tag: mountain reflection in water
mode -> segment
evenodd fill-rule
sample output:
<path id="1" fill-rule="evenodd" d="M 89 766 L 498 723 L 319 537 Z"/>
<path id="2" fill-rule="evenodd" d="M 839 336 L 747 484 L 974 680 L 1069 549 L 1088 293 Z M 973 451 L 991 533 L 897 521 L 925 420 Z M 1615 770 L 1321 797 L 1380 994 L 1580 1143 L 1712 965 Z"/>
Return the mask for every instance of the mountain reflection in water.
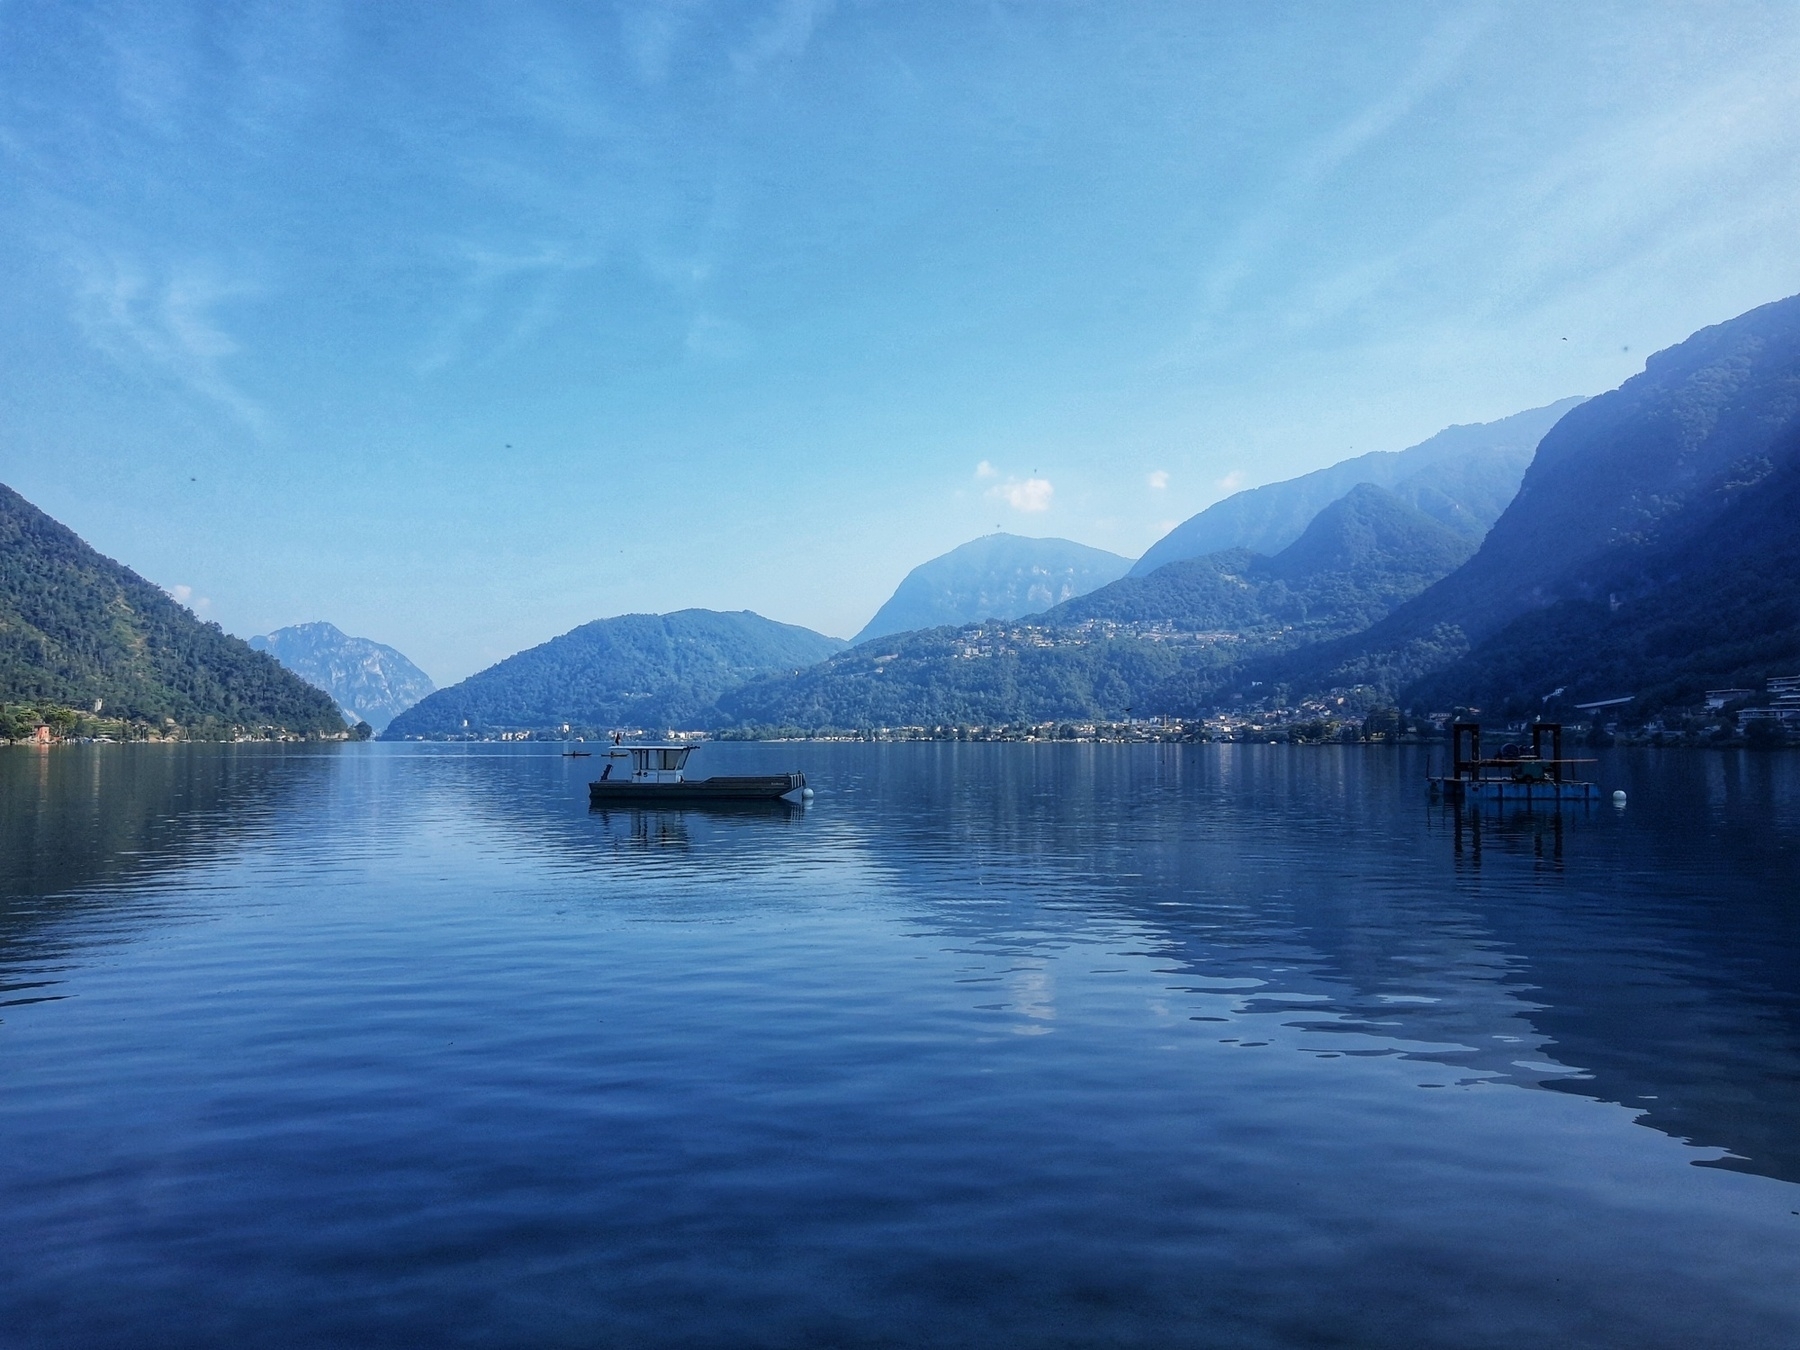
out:
<path id="1" fill-rule="evenodd" d="M 131 1315 L 172 1315 L 190 1345 L 243 1336 L 242 1318 L 184 1322 L 178 1295 L 221 1276 L 201 1233 L 238 1226 L 265 1266 L 232 1306 L 285 1316 L 310 1335 L 398 1345 L 419 1332 L 486 1343 L 972 1343 L 1007 1325 L 1016 1343 L 1375 1344 L 1424 1318 L 1416 1343 L 1775 1344 L 1799 1325 L 1800 1299 L 1764 1270 L 1752 1295 L 1696 1264 L 1670 1294 L 1651 1255 L 1529 1237 L 1553 1214 L 1590 1227 L 1559 1154 L 1591 1135 L 1599 1159 L 1635 1149 L 1616 1112 L 1689 1147 L 1682 1163 L 1800 1183 L 1800 756 L 1607 752 L 1593 775 L 1630 801 L 1544 814 L 1432 803 L 1423 752 L 1370 746 L 707 745 L 695 773 L 805 771 L 820 795 L 809 807 L 589 810 L 586 765 L 531 746 L 111 747 L 0 751 L 0 1072 L 15 1085 L 0 1113 L 0 1195 L 49 1238 L 40 1258 L 14 1245 L 0 1322 L 39 1329 L 20 1343 L 130 1343 Z M 1657 1231 L 1800 1272 L 1800 1219 L 1773 1240 L 1746 1192 L 1692 1190 L 1701 1174 L 1642 1161 L 1669 1211 Z M 416 1212 L 462 1236 L 359 1271 L 362 1304 L 324 1302 L 317 1271 Z M 565 1325 L 510 1285 L 568 1260 Z M 1531 1292 L 1535 1259 L 1566 1270 L 1588 1318 Z M 150 1202 L 133 1167 L 198 1187 Z M 531 1236 L 493 1247 L 497 1205 Z M 81 1105 L 105 1093 L 130 1141 Z M 1647 1288 L 1674 1302 L 1632 1321 Z M 223 1130 L 213 1158 L 184 1132 Z M 1799 1192 L 1766 1200 L 1769 1215 L 1800 1209 Z M 134 1042 L 115 1008 L 156 1029 Z"/>

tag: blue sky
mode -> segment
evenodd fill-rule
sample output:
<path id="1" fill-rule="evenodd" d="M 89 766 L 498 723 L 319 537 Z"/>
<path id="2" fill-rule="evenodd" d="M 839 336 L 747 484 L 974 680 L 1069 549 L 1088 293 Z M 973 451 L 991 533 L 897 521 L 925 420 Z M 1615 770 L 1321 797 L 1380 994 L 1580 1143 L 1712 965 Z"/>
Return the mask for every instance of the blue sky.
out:
<path id="1" fill-rule="evenodd" d="M 998 526 L 1138 554 L 1171 524 L 1234 490 L 1618 382 L 1692 330 L 1800 287 L 1800 5 L 955 3 L 800 0 L 596 4 L 4 3 L 0 25 L 0 479 L 239 635 L 317 617 L 400 647 L 444 683 L 596 616 L 694 606 L 745 608 L 845 636 L 859 628 L 912 565 Z"/>

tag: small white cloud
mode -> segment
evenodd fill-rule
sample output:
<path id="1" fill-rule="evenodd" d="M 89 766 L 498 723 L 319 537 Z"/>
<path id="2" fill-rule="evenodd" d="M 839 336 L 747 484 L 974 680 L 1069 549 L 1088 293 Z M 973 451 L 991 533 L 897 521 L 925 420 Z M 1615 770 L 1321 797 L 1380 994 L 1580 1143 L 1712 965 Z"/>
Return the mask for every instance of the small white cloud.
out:
<path id="1" fill-rule="evenodd" d="M 1220 492 L 1233 493 L 1241 488 L 1247 475 L 1241 470 L 1233 470 L 1217 480 L 1215 486 Z"/>
<path id="2" fill-rule="evenodd" d="M 166 588 L 166 593 L 175 601 L 197 615 L 204 614 L 210 609 L 211 603 L 209 598 L 196 595 L 190 586 L 180 584 Z"/>
<path id="3" fill-rule="evenodd" d="M 1030 478 L 1024 480 L 1012 479 L 988 489 L 988 498 L 1005 502 L 1014 510 L 1027 513 L 1043 512 L 1049 509 L 1054 491 L 1053 485 L 1046 479 Z"/>
<path id="4" fill-rule="evenodd" d="M 981 480 L 993 479 L 999 476 L 998 471 L 990 462 L 984 459 L 977 465 L 974 476 Z"/>
<path id="5" fill-rule="evenodd" d="M 1170 476 L 1167 470 L 1158 469 L 1148 474 L 1147 481 L 1150 488 L 1157 491 L 1165 490 L 1169 484 Z"/>

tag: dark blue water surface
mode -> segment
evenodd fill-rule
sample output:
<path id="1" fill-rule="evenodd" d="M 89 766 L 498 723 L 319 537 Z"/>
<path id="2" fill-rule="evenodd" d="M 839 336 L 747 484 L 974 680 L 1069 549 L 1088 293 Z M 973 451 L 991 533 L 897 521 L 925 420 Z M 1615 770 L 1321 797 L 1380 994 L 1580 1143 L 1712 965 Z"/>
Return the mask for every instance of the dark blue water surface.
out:
<path id="1" fill-rule="evenodd" d="M 0 748 L 0 1343 L 9 1346 L 823 1346 L 1796 1347 L 1800 1330 L 1800 755 L 1609 751 L 1595 775 L 1630 802 L 1547 815 L 1458 814 L 1427 799 L 1424 752 L 1370 746 L 707 746 L 697 772 L 806 771 L 820 794 L 806 811 L 589 813 L 585 761 L 542 746 Z"/>

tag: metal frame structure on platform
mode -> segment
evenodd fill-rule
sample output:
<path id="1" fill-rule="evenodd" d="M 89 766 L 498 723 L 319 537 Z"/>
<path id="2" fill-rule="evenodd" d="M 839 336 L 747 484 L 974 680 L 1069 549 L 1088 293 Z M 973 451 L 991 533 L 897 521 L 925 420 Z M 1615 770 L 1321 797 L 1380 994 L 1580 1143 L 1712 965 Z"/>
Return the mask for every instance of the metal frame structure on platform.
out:
<path id="1" fill-rule="evenodd" d="M 1449 776 L 1428 779 L 1432 792 L 1452 802 L 1476 800 L 1532 804 L 1598 800 L 1601 792 L 1596 784 L 1566 778 L 1565 767 L 1581 761 L 1565 759 L 1562 753 L 1563 727 L 1557 723 L 1533 723 L 1530 748 L 1510 743 L 1495 757 L 1485 759 L 1481 753 L 1481 729 L 1479 723 L 1457 722 L 1451 726 L 1452 767 Z"/>

